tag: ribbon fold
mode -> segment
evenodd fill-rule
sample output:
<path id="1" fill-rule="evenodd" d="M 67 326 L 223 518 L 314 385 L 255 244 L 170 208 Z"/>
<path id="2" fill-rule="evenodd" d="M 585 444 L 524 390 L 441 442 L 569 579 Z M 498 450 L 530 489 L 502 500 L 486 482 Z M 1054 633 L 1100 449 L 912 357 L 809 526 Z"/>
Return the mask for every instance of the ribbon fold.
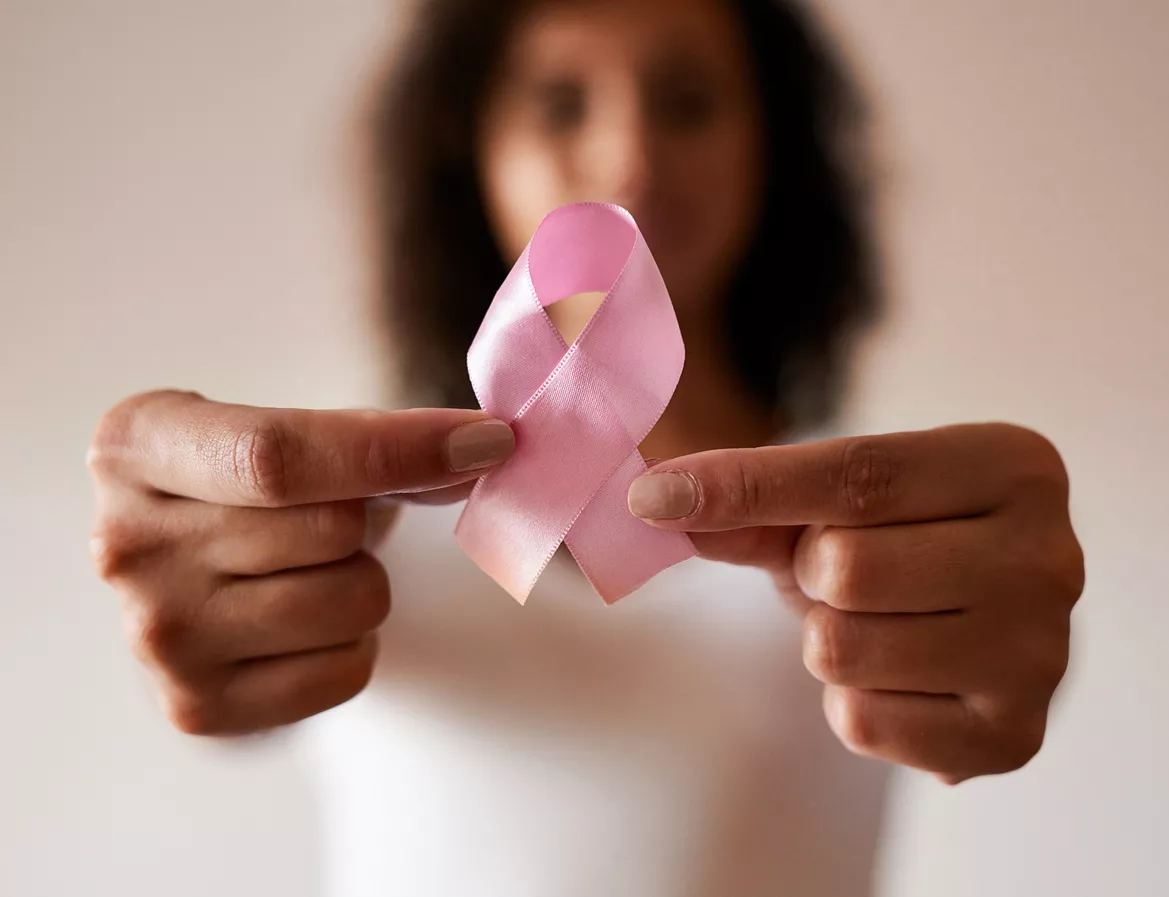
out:
<path id="1" fill-rule="evenodd" d="M 562 542 L 566 545 L 595 590 L 610 604 L 630 593 L 661 571 L 696 554 L 686 535 L 658 530 L 635 518 L 627 508 L 627 491 L 633 480 L 648 469 L 637 448 L 665 410 L 681 375 L 685 354 L 680 330 L 664 281 L 631 214 L 616 205 L 584 203 L 560 207 L 544 219 L 492 302 L 468 354 L 468 369 L 475 392 L 484 411 L 513 425 L 517 451 L 508 462 L 479 480 L 456 527 L 456 538 L 469 557 L 522 604 Z M 568 347 L 544 309 L 558 301 L 585 292 L 604 292 L 606 297 L 575 342 Z"/>

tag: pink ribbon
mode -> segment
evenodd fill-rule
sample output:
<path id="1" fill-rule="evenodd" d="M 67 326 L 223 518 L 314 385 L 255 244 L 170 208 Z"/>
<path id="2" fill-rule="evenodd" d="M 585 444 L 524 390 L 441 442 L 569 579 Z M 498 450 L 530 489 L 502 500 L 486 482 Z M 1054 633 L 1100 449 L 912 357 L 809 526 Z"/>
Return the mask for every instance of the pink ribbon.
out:
<path id="1" fill-rule="evenodd" d="M 547 216 L 498 292 L 468 353 L 469 375 L 483 410 L 511 424 L 517 437 L 514 457 L 478 482 L 455 531 L 464 552 L 522 604 L 561 543 L 565 543 L 596 591 L 611 604 L 665 569 L 694 555 L 693 545 L 685 535 L 657 530 L 634 517 L 627 508 L 627 491 L 633 480 L 648 469 L 637 448 L 661 416 L 677 385 L 684 362 L 684 346 L 668 292 L 650 252 L 630 213 L 616 206 L 588 202 L 561 207 Z M 585 292 L 606 292 L 603 303 L 571 347 L 567 346 L 544 309 L 563 298 Z"/>

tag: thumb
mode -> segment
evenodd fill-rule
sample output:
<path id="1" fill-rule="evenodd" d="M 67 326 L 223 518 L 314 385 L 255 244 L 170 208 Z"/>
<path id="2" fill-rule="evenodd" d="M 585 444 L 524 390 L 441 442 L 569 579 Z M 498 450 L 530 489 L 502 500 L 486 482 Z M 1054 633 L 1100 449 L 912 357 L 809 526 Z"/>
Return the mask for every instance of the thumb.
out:
<path id="1" fill-rule="evenodd" d="M 218 504 L 274 507 L 347 500 L 394 492 L 410 492 L 447 487 L 479 477 L 485 470 L 505 460 L 514 451 L 514 435 L 507 424 L 478 411 L 427 409 L 387 412 L 335 411 L 259 408 L 211 402 L 197 395 L 169 393 L 151 394 L 123 402 L 105 417 L 95 441 L 91 464 L 108 476 L 120 476 L 156 491 Z"/>

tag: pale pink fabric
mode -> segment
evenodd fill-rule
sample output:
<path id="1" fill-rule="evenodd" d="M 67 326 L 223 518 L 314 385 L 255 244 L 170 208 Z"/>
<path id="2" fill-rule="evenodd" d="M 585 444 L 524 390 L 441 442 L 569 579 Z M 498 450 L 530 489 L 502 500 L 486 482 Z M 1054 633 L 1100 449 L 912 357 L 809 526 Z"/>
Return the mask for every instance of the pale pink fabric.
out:
<path id="1" fill-rule="evenodd" d="M 684 346 L 668 292 L 649 250 L 630 213 L 618 207 L 594 202 L 561 207 L 544 220 L 494 299 L 468 354 L 469 374 L 483 410 L 512 424 L 517 442 L 514 458 L 479 481 L 455 530 L 461 547 L 477 564 L 522 604 L 559 546 L 564 541 L 600 596 L 611 604 L 663 570 L 695 554 L 687 536 L 655 530 L 629 513 L 626 496 L 630 483 L 647 468 L 637 448 L 660 417 L 676 388 L 684 362 Z M 568 348 L 544 309 L 565 297 L 586 292 L 606 292 L 605 300 L 574 344 Z"/>

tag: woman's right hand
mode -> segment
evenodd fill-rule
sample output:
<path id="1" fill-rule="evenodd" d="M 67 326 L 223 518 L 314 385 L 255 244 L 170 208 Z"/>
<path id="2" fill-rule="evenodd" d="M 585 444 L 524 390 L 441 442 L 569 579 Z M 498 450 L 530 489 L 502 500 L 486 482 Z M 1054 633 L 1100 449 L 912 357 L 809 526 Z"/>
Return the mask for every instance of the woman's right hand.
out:
<path id="1" fill-rule="evenodd" d="M 119 591 L 132 647 L 155 676 L 170 720 L 183 732 L 211 735 L 244 734 L 295 722 L 351 699 L 369 683 L 376 654 L 376 631 L 391 608 L 388 578 L 380 563 L 365 551 L 368 497 L 448 488 L 470 482 L 512 454 L 515 439 L 507 425 L 478 412 L 433 409 L 396 412 L 276 410 L 214 403 L 192 393 L 156 392 L 127 399 L 106 414 L 97 429 L 88 459 L 97 485 L 98 519 L 92 546 L 97 571 Z"/>

